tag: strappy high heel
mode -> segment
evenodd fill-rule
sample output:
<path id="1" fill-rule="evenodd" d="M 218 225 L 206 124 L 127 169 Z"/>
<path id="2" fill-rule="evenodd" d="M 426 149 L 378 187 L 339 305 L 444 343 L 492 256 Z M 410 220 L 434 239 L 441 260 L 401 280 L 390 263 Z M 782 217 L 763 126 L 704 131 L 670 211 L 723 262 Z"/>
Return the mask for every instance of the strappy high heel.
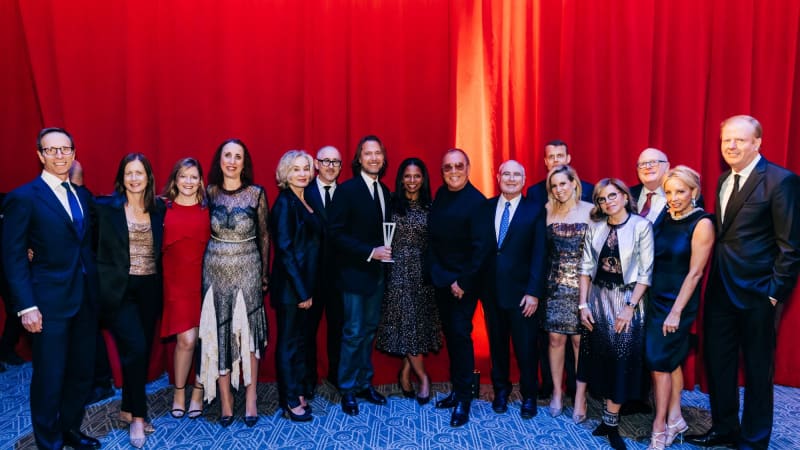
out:
<path id="1" fill-rule="evenodd" d="M 683 436 L 686 431 L 688 431 L 689 427 L 686 423 L 683 417 L 679 417 L 677 421 L 673 424 L 671 424 L 667 421 L 666 437 L 665 442 L 665 446 L 670 447 L 677 437 L 680 443 L 683 443 Z"/>
<path id="2" fill-rule="evenodd" d="M 184 417 L 186 413 L 186 412 L 185 408 L 174 408 L 175 404 L 174 395 L 176 394 L 173 394 L 173 408 L 170 412 L 170 414 L 173 418 L 180 419 Z M 184 391 L 185 389 L 185 385 L 181 387 L 174 386 L 174 391 Z M 141 447 L 136 447 L 139 448 Z"/>
<path id="3" fill-rule="evenodd" d="M 651 440 L 647 450 L 665 450 L 665 445 L 666 431 L 661 432 L 652 432 L 651 436 Z"/>

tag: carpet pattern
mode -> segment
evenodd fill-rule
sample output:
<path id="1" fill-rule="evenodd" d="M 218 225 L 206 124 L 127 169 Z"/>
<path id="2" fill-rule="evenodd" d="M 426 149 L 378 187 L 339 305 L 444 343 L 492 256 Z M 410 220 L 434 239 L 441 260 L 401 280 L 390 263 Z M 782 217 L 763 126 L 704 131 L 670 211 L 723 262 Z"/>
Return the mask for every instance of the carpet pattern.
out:
<path id="1" fill-rule="evenodd" d="M 262 383 L 258 388 L 260 421 L 254 428 L 247 428 L 241 418 L 244 413 L 244 391 L 237 393 L 235 408 L 237 419 L 231 427 L 224 429 L 217 424 L 219 404 L 207 405 L 205 416 L 198 419 L 174 419 L 170 415 L 172 392 L 165 375 L 147 386 L 151 420 L 157 431 L 148 438 L 146 449 L 342 449 L 502 449 L 610 449 L 605 438 L 592 437 L 591 430 L 598 425 L 602 408 L 598 400 L 589 400 L 589 420 L 577 426 L 571 420 L 571 404 L 565 404 L 564 414 L 555 418 L 549 417 L 546 401 L 540 401 L 538 415 L 529 421 L 519 417 L 520 398 L 516 389 L 511 396 L 508 413 L 495 414 L 490 403 L 493 396 L 490 386 L 482 386 L 480 400 L 473 403 L 470 421 L 466 426 L 456 429 L 449 427 L 450 411 L 434 409 L 433 402 L 421 407 L 415 401 L 400 397 L 398 385 L 379 386 L 379 390 L 390 397 L 388 404 L 382 407 L 360 402 L 360 415 L 351 418 L 340 411 L 338 393 L 330 384 L 322 383 L 313 402 L 314 421 L 300 425 L 283 418 L 277 404 L 277 390 L 274 383 Z M 27 391 L 32 368 L 29 363 L 0 374 L 0 449 L 34 449 Z M 83 431 L 100 439 L 104 449 L 130 448 L 126 426 L 118 422 L 120 390 L 113 398 L 88 406 Z M 800 422 L 800 389 L 775 386 L 775 425 L 770 449 L 800 449 L 800 437 L 796 431 Z M 693 432 L 702 432 L 710 426 L 707 395 L 697 391 L 683 391 L 683 413 Z M 647 447 L 652 415 L 637 414 L 621 418 L 620 430 L 630 449 Z M 435 383 L 436 398 L 449 392 L 449 383 Z M 695 448 L 678 442 L 670 448 L 677 450 Z"/>

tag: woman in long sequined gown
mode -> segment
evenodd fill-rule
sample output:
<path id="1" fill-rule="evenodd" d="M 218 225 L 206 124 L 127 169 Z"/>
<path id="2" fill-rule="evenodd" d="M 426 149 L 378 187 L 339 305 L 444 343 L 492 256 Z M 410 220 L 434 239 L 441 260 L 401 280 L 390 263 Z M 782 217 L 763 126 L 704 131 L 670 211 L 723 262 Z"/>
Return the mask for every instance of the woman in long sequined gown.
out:
<path id="1" fill-rule="evenodd" d="M 441 326 L 434 296 L 434 290 L 426 274 L 424 260 L 428 245 L 427 219 L 431 200 L 428 172 L 423 162 L 417 158 L 408 158 L 402 162 L 398 169 L 393 204 L 393 220 L 396 225 L 394 237 L 391 245 L 394 262 L 388 265 L 388 282 L 383 301 L 382 314 L 376 337 L 376 347 L 384 352 L 404 356 L 398 376 L 398 383 L 405 397 L 416 398 L 421 405 L 430 401 L 430 379 L 425 370 L 423 354 L 438 351 L 441 346 Z M 419 381 L 419 391 L 415 395 L 410 380 L 412 369 Z"/>
<path id="2" fill-rule="evenodd" d="M 586 231 L 583 256 L 580 271 L 580 304 L 581 322 L 588 331 L 581 341 L 577 379 L 588 384 L 589 391 L 606 400 L 601 424 L 592 433 L 596 436 L 606 436 L 614 449 L 627 448 L 618 431 L 620 406 L 627 401 L 638 399 L 641 394 L 641 374 L 643 369 L 644 321 L 647 290 L 651 283 L 654 253 L 652 226 L 648 220 L 635 214 L 635 205 L 631 200 L 630 191 L 621 180 L 606 177 L 597 184 L 593 194 L 594 208 L 591 216 L 593 221 Z"/>
<path id="3" fill-rule="evenodd" d="M 216 397 L 215 383 L 219 387 L 221 411 L 220 423 L 227 428 L 233 421 L 233 399 L 230 387 L 238 389 L 240 374 L 246 387 L 245 421 L 249 427 L 254 425 L 258 417 L 256 392 L 259 361 L 263 355 L 267 344 L 268 331 L 264 307 L 264 293 L 268 286 L 268 272 L 269 238 L 267 228 L 268 205 L 264 189 L 253 184 L 252 161 L 244 143 L 236 138 L 224 142 L 217 150 L 213 159 L 209 175 L 208 199 L 211 224 L 211 237 L 205 254 L 203 268 L 203 288 L 204 296 L 200 322 L 201 356 L 201 378 L 205 388 L 205 400 L 210 401 Z"/>
<path id="4" fill-rule="evenodd" d="M 688 430 L 688 426 L 682 416 L 680 404 L 683 379 L 681 366 L 689 351 L 690 329 L 696 317 L 700 301 L 700 282 L 714 244 L 714 227 L 711 215 L 694 205 L 700 190 L 700 178 L 697 172 L 685 166 L 677 166 L 665 174 L 663 185 L 669 211 L 655 237 L 655 257 L 653 282 L 650 292 L 645 325 L 645 360 L 653 375 L 655 399 L 655 416 L 653 424 L 650 449 L 661 449 L 672 444 L 676 436 Z"/>
<path id="5" fill-rule="evenodd" d="M 547 234 L 549 269 L 547 281 L 547 295 L 545 303 L 545 317 L 544 328 L 549 334 L 549 360 L 554 388 L 549 407 L 550 415 L 554 417 L 561 414 L 563 406 L 563 381 L 566 344 L 569 339 L 573 349 L 576 371 L 580 345 L 579 314 L 578 308 L 579 294 L 579 267 L 583 253 L 584 237 L 589 222 L 592 204 L 581 201 L 581 183 L 574 169 L 567 165 L 557 165 L 551 170 L 546 180 L 549 201 L 546 205 L 547 215 Z M 577 382 L 573 414 L 573 420 L 578 424 L 586 418 L 586 383 Z"/>

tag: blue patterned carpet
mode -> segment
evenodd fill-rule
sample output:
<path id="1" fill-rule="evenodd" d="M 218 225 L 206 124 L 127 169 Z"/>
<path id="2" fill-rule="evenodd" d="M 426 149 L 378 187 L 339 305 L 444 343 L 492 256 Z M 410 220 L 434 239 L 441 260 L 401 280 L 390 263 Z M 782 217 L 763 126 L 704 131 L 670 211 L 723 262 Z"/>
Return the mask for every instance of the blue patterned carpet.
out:
<path id="1" fill-rule="evenodd" d="M 277 392 L 273 383 L 259 385 L 259 409 L 261 419 L 255 428 L 247 428 L 240 419 L 226 430 L 217 425 L 218 405 L 209 406 L 205 417 L 196 420 L 172 418 L 167 412 L 171 407 L 171 390 L 165 375 L 148 385 L 151 419 L 157 431 L 147 439 L 146 449 L 448 449 L 610 449 L 605 439 L 591 436 L 591 430 L 599 423 L 600 405 L 597 401 L 590 402 L 590 419 L 582 425 L 572 424 L 570 407 L 565 408 L 565 414 L 554 419 L 548 416 L 546 402 L 540 402 L 539 415 L 530 421 L 519 418 L 519 396 L 514 392 L 508 413 L 497 415 L 490 408 L 491 388 L 483 386 L 481 400 L 474 402 L 470 422 L 464 427 L 455 430 L 448 426 L 449 410 L 435 410 L 432 403 L 421 407 L 414 401 L 397 397 L 397 385 L 382 386 L 379 390 L 390 395 L 388 405 L 382 407 L 360 403 L 361 415 L 354 417 L 343 415 L 338 404 L 339 397 L 330 385 L 323 384 L 312 404 L 316 418 L 308 424 L 295 424 L 283 418 L 277 408 Z M 35 449 L 32 435 L 27 391 L 32 367 L 29 363 L 0 374 L 0 449 Z M 800 449 L 800 389 L 776 386 L 775 391 L 775 426 L 770 449 Z M 100 439 L 105 449 L 129 448 L 127 430 L 117 422 L 120 396 L 119 390 L 114 398 L 89 406 L 84 424 L 86 432 Z M 705 430 L 710 424 L 707 396 L 698 391 L 685 391 L 683 397 L 684 415 L 693 432 Z M 630 449 L 646 449 L 651 416 L 639 414 L 622 418 L 621 431 Z M 235 410 L 240 418 L 243 414 L 243 392 L 238 395 Z M 447 384 L 434 384 L 438 397 L 449 388 Z M 670 448 L 678 450 L 694 447 L 676 444 Z"/>

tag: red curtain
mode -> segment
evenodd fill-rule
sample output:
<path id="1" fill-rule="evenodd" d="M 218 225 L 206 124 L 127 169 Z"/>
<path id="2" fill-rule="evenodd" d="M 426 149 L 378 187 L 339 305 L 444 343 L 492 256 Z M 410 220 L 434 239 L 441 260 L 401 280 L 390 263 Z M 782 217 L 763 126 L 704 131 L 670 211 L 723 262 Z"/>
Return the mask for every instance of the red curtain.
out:
<path id="1" fill-rule="evenodd" d="M 501 161 L 512 157 L 526 165 L 530 184 L 543 178 L 542 143 L 556 137 L 568 141 L 578 173 L 590 182 L 609 175 L 636 183 L 634 163 L 640 150 L 651 145 L 665 150 L 673 164 L 686 164 L 701 171 L 707 206 L 713 211 L 716 180 L 722 170 L 717 124 L 730 114 L 749 113 L 762 120 L 765 132 L 762 154 L 773 161 L 800 172 L 800 161 L 789 149 L 800 135 L 800 47 L 800 3 L 790 0 L 775 0 L 767 5 L 751 0 L 543 0 L 539 1 L 443 0 L 172 1 L 0 0 L 0 50 L 6 68 L 0 72 L 0 126 L 6 150 L 0 153 L 0 190 L 7 191 L 39 173 L 32 140 L 41 126 L 65 126 L 74 134 L 89 188 L 98 193 L 110 192 L 116 162 L 128 151 L 142 151 L 152 159 L 158 182 L 163 182 L 176 158 L 192 155 L 207 164 L 217 144 L 227 137 L 241 137 L 253 152 L 257 182 L 267 187 L 271 199 L 277 194 L 271 175 L 281 154 L 292 147 L 314 150 L 327 143 L 338 146 L 349 161 L 356 141 L 369 132 L 381 136 L 388 148 L 391 170 L 385 181 L 392 185 L 398 161 L 410 155 L 421 156 L 434 168 L 442 151 L 454 145 L 467 149 L 473 160 L 472 181 L 488 195 L 496 193 L 494 171 Z M 786 307 L 779 337 L 776 382 L 800 387 L 800 354 L 790 345 L 800 337 L 797 298 Z M 391 382 L 396 361 L 377 354 L 378 382 Z M 480 314 L 476 319 L 480 370 L 490 372 Z M 687 385 L 703 382 L 701 360 L 692 354 L 686 368 Z M 431 360 L 434 378 L 447 378 L 444 352 Z M 274 377 L 271 345 L 264 363 L 266 378 Z"/>

